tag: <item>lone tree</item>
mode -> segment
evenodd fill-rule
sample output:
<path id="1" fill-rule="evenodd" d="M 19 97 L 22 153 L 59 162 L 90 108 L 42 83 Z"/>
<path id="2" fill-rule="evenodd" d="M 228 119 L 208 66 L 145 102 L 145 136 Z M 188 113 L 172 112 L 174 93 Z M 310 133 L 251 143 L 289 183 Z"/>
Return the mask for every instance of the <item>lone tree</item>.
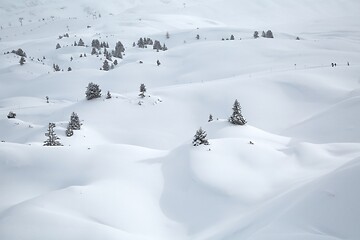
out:
<path id="1" fill-rule="evenodd" d="M 237 99 L 236 99 L 233 106 L 233 112 L 229 119 L 229 122 L 236 125 L 245 125 L 247 123 L 243 116 L 242 117 L 241 111 L 241 107 Z"/>
<path id="2" fill-rule="evenodd" d="M 253 38 L 254 36 L 254 40 L 255 39 L 259 38 L 259 32 L 258 31 L 254 31 Z"/>
<path id="3" fill-rule="evenodd" d="M 166 39 L 169 39 L 170 37 L 170 36 L 169 32 L 166 32 Z"/>
<path id="4" fill-rule="evenodd" d="M 87 89 L 85 95 L 86 93 L 86 99 L 89 100 L 96 98 L 102 97 L 101 96 L 101 90 L 97 84 L 90 82 L 88 85 Z"/>
<path id="5" fill-rule="evenodd" d="M 62 48 L 61 47 L 59 43 L 58 44 L 57 42 L 56 49 Z"/>
<path id="6" fill-rule="evenodd" d="M 62 144 L 57 140 L 60 140 L 60 138 L 56 136 L 55 132 L 54 131 L 55 123 L 49 123 L 48 129 L 46 134 L 45 132 L 45 136 L 49 137 L 48 138 L 44 143 L 43 146 L 62 146 Z"/>
<path id="7" fill-rule="evenodd" d="M 26 61 L 24 57 L 21 57 L 20 62 L 19 60 L 20 65 L 24 65 Z"/>
<path id="8" fill-rule="evenodd" d="M 212 122 L 213 121 L 213 117 L 211 113 L 209 116 L 208 122 Z"/>
<path id="9" fill-rule="evenodd" d="M 111 99 L 112 97 L 111 93 L 108 91 L 107 94 L 106 99 Z"/>
<path id="10" fill-rule="evenodd" d="M 235 40 L 235 39 L 234 35 L 231 35 L 230 38 L 230 40 Z"/>
<path id="11" fill-rule="evenodd" d="M 77 113 L 73 112 L 70 118 L 70 120 L 69 124 L 72 130 L 80 130 L 81 126 L 81 124 L 78 116 Z"/>
<path id="12" fill-rule="evenodd" d="M 140 92 L 139 96 L 142 98 L 144 98 L 145 97 L 146 87 L 144 84 L 141 84 L 140 87 Z"/>
<path id="13" fill-rule="evenodd" d="M 209 143 L 206 137 L 207 137 L 207 135 L 205 131 L 200 127 L 199 130 L 197 130 L 196 134 L 194 136 L 193 143 L 192 141 L 193 146 L 205 145 L 209 145 Z"/>

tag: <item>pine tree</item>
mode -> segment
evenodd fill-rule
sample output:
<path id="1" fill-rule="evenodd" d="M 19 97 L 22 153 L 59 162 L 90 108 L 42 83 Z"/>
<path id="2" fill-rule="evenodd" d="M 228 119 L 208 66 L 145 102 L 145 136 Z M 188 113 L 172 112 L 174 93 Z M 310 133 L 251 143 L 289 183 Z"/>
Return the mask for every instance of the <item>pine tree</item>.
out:
<path id="1" fill-rule="evenodd" d="M 123 45 L 119 40 L 116 44 L 114 54 L 113 52 L 113 56 L 118 58 L 122 58 L 122 52 L 126 51 L 125 50 L 124 46 Z"/>
<path id="2" fill-rule="evenodd" d="M 16 113 L 15 113 L 11 111 L 10 111 L 7 116 L 8 119 L 13 118 L 17 117 L 16 116 Z"/>
<path id="3" fill-rule="evenodd" d="M 236 99 L 234 103 L 233 108 L 232 107 L 233 112 L 229 119 L 229 122 L 236 125 L 245 125 L 247 123 L 243 116 L 242 117 L 241 111 L 241 107 L 237 99 Z"/>
<path id="4" fill-rule="evenodd" d="M 103 64 L 103 67 L 102 67 L 104 71 L 109 71 L 110 67 L 108 62 L 106 59 Z"/>
<path id="5" fill-rule="evenodd" d="M 261 36 L 261 37 L 265 38 L 266 36 L 265 32 L 263 30 Z"/>
<path id="6" fill-rule="evenodd" d="M 208 122 L 212 122 L 213 121 L 213 117 L 211 113 L 209 116 Z"/>
<path id="7" fill-rule="evenodd" d="M 234 35 L 231 35 L 230 38 L 230 40 L 235 40 L 235 39 Z"/>
<path id="8" fill-rule="evenodd" d="M 161 64 L 159 60 L 157 60 L 157 66 L 161 66 L 159 65 Z"/>
<path id="9" fill-rule="evenodd" d="M 58 44 L 57 42 L 56 49 L 62 48 L 61 47 L 59 43 Z"/>
<path id="10" fill-rule="evenodd" d="M 91 82 L 88 85 L 87 89 L 85 93 L 86 95 L 86 99 L 89 100 L 96 98 L 102 97 L 101 96 L 101 88 L 100 90 L 99 85 L 95 84 Z"/>
<path id="11" fill-rule="evenodd" d="M 139 96 L 142 98 L 144 98 L 145 97 L 146 87 L 144 84 L 141 84 L 140 87 L 140 92 Z"/>
<path id="12" fill-rule="evenodd" d="M 169 32 L 166 32 L 166 39 L 169 39 L 170 37 L 170 36 Z"/>
<path id="13" fill-rule="evenodd" d="M 46 134 L 45 132 L 45 136 L 49 137 L 47 138 L 49 139 L 45 140 L 43 146 L 62 146 L 62 144 L 57 140 L 60 140 L 59 136 L 58 138 L 54 131 L 55 123 L 49 123 L 48 129 Z"/>
<path id="14" fill-rule="evenodd" d="M 198 33 L 196 36 L 197 41 L 198 40 L 200 39 L 200 35 Z"/>
<path id="15" fill-rule="evenodd" d="M 74 112 L 73 112 L 70 118 L 70 120 L 69 124 L 72 130 L 80 130 L 81 126 L 81 125 L 78 115 Z"/>
<path id="16" fill-rule="evenodd" d="M 118 65 L 118 61 L 115 59 L 113 63 L 115 66 Z"/>
<path id="17" fill-rule="evenodd" d="M 24 64 L 26 61 L 24 57 L 21 57 L 20 62 L 19 60 L 20 65 L 24 65 Z"/>
<path id="18" fill-rule="evenodd" d="M 72 71 L 72 68 L 70 67 L 68 67 L 68 71 Z"/>
<path id="19" fill-rule="evenodd" d="M 200 127 L 199 130 L 197 130 L 196 134 L 194 136 L 193 143 L 192 141 L 193 146 L 205 145 L 209 145 L 209 141 L 207 139 L 207 135 L 205 131 Z"/>
<path id="20" fill-rule="evenodd" d="M 107 94 L 106 99 L 111 99 L 112 97 L 110 92 L 108 90 Z"/>
<path id="21" fill-rule="evenodd" d="M 78 46 L 84 46 L 85 45 L 82 39 L 80 37 L 79 43 L 78 41 Z"/>
<path id="22" fill-rule="evenodd" d="M 153 49 L 158 50 L 156 51 L 162 50 L 162 48 L 161 43 L 157 40 L 156 39 L 153 45 Z"/>
<path id="23" fill-rule="evenodd" d="M 274 38 L 273 34 L 271 30 L 268 30 L 265 35 L 266 38 Z"/>
<path id="24" fill-rule="evenodd" d="M 69 137 L 73 136 L 74 133 L 70 123 L 69 123 L 65 132 L 67 137 Z"/>
<path id="25" fill-rule="evenodd" d="M 254 31 L 253 37 L 256 39 L 259 38 L 259 32 L 258 31 Z"/>
<path id="26" fill-rule="evenodd" d="M 137 44 L 139 48 L 144 48 L 144 42 L 142 38 L 139 39 Z"/>

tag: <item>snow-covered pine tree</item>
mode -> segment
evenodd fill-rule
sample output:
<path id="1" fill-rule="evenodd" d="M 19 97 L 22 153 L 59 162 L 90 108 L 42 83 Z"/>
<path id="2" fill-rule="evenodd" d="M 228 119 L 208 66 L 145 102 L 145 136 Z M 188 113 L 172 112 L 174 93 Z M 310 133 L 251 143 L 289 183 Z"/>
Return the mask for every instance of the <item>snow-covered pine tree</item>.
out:
<path id="1" fill-rule="evenodd" d="M 21 64 L 19 65 L 24 65 L 24 64 L 26 61 L 24 57 L 21 57 L 19 63 Z"/>
<path id="2" fill-rule="evenodd" d="M 85 46 L 85 45 L 82 39 L 80 37 L 80 39 L 77 45 L 80 46 Z"/>
<path id="3" fill-rule="evenodd" d="M 197 41 L 198 40 L 200 39 L 200 35 L 198 33 L 196 36 Z"/>
<path id="4" fill-rule="evenodd" d="M 103 67 L 102 67 L 104 71 L 109 71 L 110 67 L 108 62 L 106 59 L 103 64 Z"/>
<path id="5" fill-rule="evenodd" d="M 144 48 L 144 42 L 142 38 L 139 39 L 137 44 L 139 48 Z"/>
<path id="6" fill-rule="evenodd" d="M 97 84 L 90 82 L 88 85 L 87 89 L 85 95 L 86 93 L 86 99 L 89 100 L 96 98 L 102 97 L 101 96 L 101 90 Z"/>
<path id="7" fill-rule="evenodd" d="M 259 32 L 258 31 L 254 31 L 253 38 L 254 36 L 254 40 L 255 39 L 259 38 Z"/>
<path id="8" fill-rule="evenodd" d="M 61 47 L 59 43 L 58 44 L 57 42 L 56 49 L 62 48 Z"/>
<path id="9" fill-rule="evenodd" d="M 170 37 L 170 36 L 169 32 L 166 32 L 166 39 L 169 39 Z"/>
<path id="10" fill-rule="evenodd" d="M 81 124 L 78 116 L 77 113 L 73 112 L 70 118 L 70 120 L 69 124 L 72 130 L 80 130 L 81 126 Z"/>
<path id="11" fill-rule="evenodd" d="M 49 137 L 47 138 L 49 139 L 45 140 L 43 146 L 62 146 L 62 144 L 57 140 L 60 140 L 59 136 L 58 138 L 54 131 L 55 123 L 49 123 L 47 133 L 45 133 L 45 136 Z"/>
<path id="12" fill-rule="evenodd" d="M 115 66 L 118 65 L 118 61 L 115 59 L 113 63 Z"/>
<path id="13" fill-rule="evenodd" d="M 123 45 L 119 40 L 116 44 L 115 49 L 114 53 L 113 51 L 113 56 L 117 58 L 122 58 L 122 52 L 126 51 L 125 50 L 124 46 Z"/>
<path id="14" fill-rule="evenodd" d="M 213 121 L 213 117 L 211 113 L 209 116 L 208 122 L 212 122 Z"/>
<path id="15" fill-rule="evenodd" d="M 274 38 L 273 34 L 271 30 L 268 30 L 265 35 L 266 38 Z"/>
<path id="16" fill-rule="evenodd" d="M 235 39 L 234 35 L 231 35 L 230 38 L 230 40 L 235 40 Z"/>
<path id="17" fill-rule="evenodd" d="M 68 71 L 72 71 L 72 68 L 70 67 L 68 67 Z"/>
<path id="18" fill-rule="evenodd" d="M 145 97 L 146 87 L 144 84 L 141 84 L 140 87 L 140 92 L 139 96 L 142 98 L 144 98 Z"/>
<path id="19" fill-rule="evenodd" d="M 265 38 L 266 36 L 266 34 L 263 30 L 261 36 L 261 37 Z"/>
<path id="20" fill-rule="evenodd" d="M 13 118 L 17 117 L 16 116 L 16 113 L 15 113 L 11 111 L 10 111 L 7 116 L 8 119 Z"/>
<path id="21" fill-rule="evenodd" d="M 163 49 L 162 48 L 161 43 L 157 40 L 155 40 L 153 45 L 153 49 L 154 49 L 158 51 Z"/>
<path id="22" fill-rule="evenodd" d="M 94 46 L 92 49 L 91 55 L 93 55 L 97 54 L 96 48 Z"/>
<path id="23" fill-rule="evenodd" d="M 209 145 L 209 141 L 207 139 L 207 135 L 205 131 L 200 127 L 199 130 L 197 130 L 196 134 L 194 136 L 193 143 L 192 141 L 193 146 L 205 145 Z"/>
<path id="24" fill-rule="evenodd" d="M 107 94 L 106 99 L 111 99 L 112 97 L 110 92 L 108 90 Z"/>
<path id="25" fill-rule="evenodd" d="M 69 123 L 65 132 L 67 137 L 69 137 L 73 136 L 74 133 L 70 123 Z"/>
<path id="26" fill-rule="evenodd" d="M 247 123 L 243 116 L 242 115 L 241 111 L 241 107 L 237 99 L 235 101 L 232 109 L 233 111 L 232 115 L 229 118 L 229 122 L 236 125 L 245 125 Z"/>

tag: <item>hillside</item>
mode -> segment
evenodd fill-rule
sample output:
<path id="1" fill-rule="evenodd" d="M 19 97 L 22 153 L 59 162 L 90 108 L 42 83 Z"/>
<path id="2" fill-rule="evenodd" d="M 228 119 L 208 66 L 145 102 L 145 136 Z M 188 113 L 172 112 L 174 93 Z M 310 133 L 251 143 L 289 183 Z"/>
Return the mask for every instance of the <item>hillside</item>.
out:
<path id="1" fill-rule="evenodd" d="M 360 79 L 360 31 L 359 2 L 354 0 L 309 1 L 261 0 L 250 1 L 220 0 L 181 2 L 171 0 L 71 1 L 4 1 L 0 5 L 0 197 L 0 239 L 110 239 L 142 240 L 159 239 L 233 239 L 264 240 L 295 239 L 308 240 L 359 239 L 360 194 L 355 185 L 359 178 L 360 134 Z M 239 126 L 228 122 L 235 99 L 239 100 L 247 125 Z M 55 124 L 54 130 L 63 146 L 43 146 L 50 122 Z M 70 138 L 65 134 L 72 112 L 78 113 L 82 126 Z M 193 136 L 200 127 L 206 131 L 210 145 L 192 146 Z M 101 97 L 87 101 L 85 93 L 90 82 L 98 84 L 102 92 Z M 108 57 L 109 71 L 104 70 L 105 52 L 112 53 L 119 41 L 123 44 L 122 58 Z M 157 40 L 169 49 L 156 51 L 150 43 L 144 48 L 138 47 L 139 38 Z M 19 64 L 20 56 L 15 53 L 20 47 L 26 53 L 25 64 Z M 96 39 L 110 46 L 93 49 L 92 42 Z M 261 38 L 262 31 L 271 30 L 275 38 Z M 142 83 L 147 89 L 142 99 L 139 90 Z M 8 118 L 9 111 L 16 113 L 16 118 Z M 254 39 L 254 31 L 258 31 L 261 37 Z M 78 46 L 81 38 L 85 46 Z M 214 121 L 208 121 L 210 113 Z M 106 97 L 108 90 L 112 98 Z"/>

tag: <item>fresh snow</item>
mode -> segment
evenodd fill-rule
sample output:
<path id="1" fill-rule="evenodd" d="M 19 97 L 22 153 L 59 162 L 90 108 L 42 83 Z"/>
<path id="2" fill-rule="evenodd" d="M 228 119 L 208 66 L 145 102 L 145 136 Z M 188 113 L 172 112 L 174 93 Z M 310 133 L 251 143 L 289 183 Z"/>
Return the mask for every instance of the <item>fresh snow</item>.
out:
<path id="1" fill-rule="evenodd" d="M 360 2 L 356 0 L 225 0 L 196 0 L 192 1 L 152 0 L 59 1 L 51 0 L 22 1 L 2 0 L 0 6 L 0 239 L 8 240 L 27 239 L 61 239 L 194 240 L 244 239 L 249 240 L 360 240 L 360 192 L 356 185 L 360 180 L 360 30 Z M 104 55 L 91 55 L 92 39 L 108 42 L 110 52 L 120 40 L 127 50 L 111 71 L 101 71 Z M 142 37 L 148 37 L 166 44 L 169 50 L 157 52 L 150 47 L 142 49 L 131 45 Z M 239 101 L 247 124 L 243 126 L 233 125 L 228 122 L 235 98 Z M 56 123 L 55 132 L 64 146 L 44 147 L 49 122 Z M 65 132 L 72 112 L 77 113 L 83 126 L 67 138 Z M 88 101 L 85 97 L 86 88 L 90 82 L 99 84 L 103 97 Z M 210 145 L 191 146 L 193 136 L 200 127 L 206 131 Z M 274 39 L 253 38 L 254 31 L 270 30 L 274 33 Z M 10 52 L 22 48 L 27 54 L 25 65 L 19 66 L 20 57 Z M 145 98 L 139 97 L 140 84 L 146 84 Z M 71 46 L 81 38 L 87 46 Z M 17 114 L 15 119 L 6 118 L 10 110 Z M 57 64 L 63 71 L 53 72 L 53 64 Z M 107 90 L 113 96 L 106 100 Z M 227 40 L 233 34 L 236 40 Z M 208 122 L 209 113 L 214 121 Z M 70 36 L 60 39 L 66 32 Z"/>

